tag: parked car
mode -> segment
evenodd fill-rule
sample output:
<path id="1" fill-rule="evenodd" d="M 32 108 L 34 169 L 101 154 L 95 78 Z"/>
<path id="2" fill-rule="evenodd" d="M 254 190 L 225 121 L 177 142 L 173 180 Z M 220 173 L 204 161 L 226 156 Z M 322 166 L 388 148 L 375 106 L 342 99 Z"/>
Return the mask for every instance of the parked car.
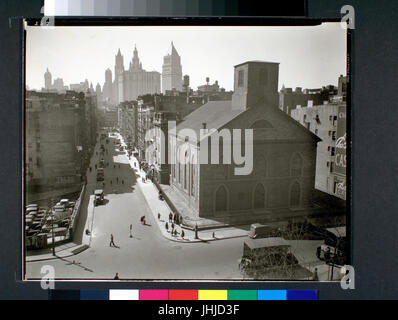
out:
<path id="1" fill-rule="evenodd" d="M 95 189 L 94 196 L 94 206 L 96 206 L 100 205 L 104 203 L 104 191 L 101 189 L 97 189 L 96 191 Z"/>

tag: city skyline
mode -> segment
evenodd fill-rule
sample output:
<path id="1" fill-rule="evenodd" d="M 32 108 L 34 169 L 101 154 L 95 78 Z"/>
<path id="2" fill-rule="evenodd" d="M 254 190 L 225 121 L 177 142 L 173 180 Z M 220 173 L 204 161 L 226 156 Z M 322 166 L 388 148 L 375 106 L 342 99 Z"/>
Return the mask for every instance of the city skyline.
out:
<path id="1" fill-rule="evenodd" d="M 44 73 L 48 67 L 54 78 L 63 78 L 65 85 L 79 83 L 87 79 L 95 86 L 98 82 L 103 87 L 105 79 L 105 70 L 114 68 L 116 54 L 120 48 L 125 60 L 125 67 L 132 58 L 134 47 L 136 45 L 144 70 L 161 72 L 164 55 L 170 52 L 172 41 L 181 57 L 182 73 L 190 75 L 190 85 L 194 90 L 206 82 L 206 77 L 210 77 L 210 84 L 216 81 L 227 90 L 233 90 L 233 66 L 248 60 L 266 60 L 280 63 L 280 75 L 278 87 L 291 87 L 316 88 L 331 84 L 336 85 L 339 74 L 346 75 L 346 31 L 342 29 L 339 23 L 326 23 L 319 26 L 307 27 L 176 27 L 57 27 L 53 29 L 34 27 L 27 27 L 26 83 L 29 88 L 39 90 L 44 86 Z M 258 41 L 261 36 L 265 41 Z M 81 63 L 77 63 L 79 56 Z"/>

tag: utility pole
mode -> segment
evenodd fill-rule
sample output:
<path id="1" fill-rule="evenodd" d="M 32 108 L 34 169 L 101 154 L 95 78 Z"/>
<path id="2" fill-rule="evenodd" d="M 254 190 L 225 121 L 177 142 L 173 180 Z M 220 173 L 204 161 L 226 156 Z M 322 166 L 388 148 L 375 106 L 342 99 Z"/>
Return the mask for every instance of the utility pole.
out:
<path id="1" fill-rule="evenodd" d="M 55 256 L 56 256 L 55 248 L 55 244 L 54 227 L 54 218 L 53 207 L 54 201 L 55 200 L 51 199 L 50 215 L 51 219 L 52 233 L 52 255 Z"/>

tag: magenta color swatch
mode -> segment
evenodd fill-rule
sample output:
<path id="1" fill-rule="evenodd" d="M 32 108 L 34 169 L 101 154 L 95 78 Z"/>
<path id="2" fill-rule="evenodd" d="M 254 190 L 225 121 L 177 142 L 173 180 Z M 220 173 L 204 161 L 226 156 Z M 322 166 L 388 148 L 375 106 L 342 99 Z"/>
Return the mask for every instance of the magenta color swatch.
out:
<path id="1" fill-rule="evenodd" d="M 139 290 L 139 300 L 168 300 L 168 290 Z"/>

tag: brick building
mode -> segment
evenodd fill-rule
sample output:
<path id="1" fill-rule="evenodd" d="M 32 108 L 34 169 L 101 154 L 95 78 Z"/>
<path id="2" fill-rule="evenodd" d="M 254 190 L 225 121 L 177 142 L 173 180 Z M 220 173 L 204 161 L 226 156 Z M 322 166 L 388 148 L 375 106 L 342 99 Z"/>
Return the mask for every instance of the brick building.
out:
<path id="1" fill-rule="evenodd" d="M 96 140 L 97 131 L 96 96 L 90 94 L 78 93 L 70 91 L 64 94 L 28 91 L 26 95 L 25 156 L 25 177 L 27 196 L 58 190 L 62 193 L 67 188 L 70 192 L 79 190 L 83 181 Z"/>
<path id="2" fill-rule="evenodd" d="M 278 108 L 278 80 L 279 64 L 259 61 L 250 61 L 235 66 L 234 91 L 231 101 L 211 101 L 189 114 L 178 126 L 169 147 L 172 159 L 170 185 L 166 190 L 167 197 L 172 201 L 186 221 L 203 217 L 215 219 L 228 217 L 229 221 L 234 218 L 246 220 L 281 219 L 296 215 L 306 215 L 313 210 L 312 200 L 315 178 L 316 147 L 320 139 L 315 135 L 307 130 Z M 230 164 L 222 162 L 228 157 L 223 148 L 223 144 L 232 143 L 228 138 L 220 140 L 220 164 L 205 164 L 199 160 L 203 155 L 204 147 L 202 148 L 204 140 L 199 138 L 201 129 L 215 129 L 219 132 L 223 129 L 231 133 L 233 129 L 253 129 L 253 154 L 249 155 L 254 169 L 247 175 L 237 175 L 235 169 L 240 167 L 234 159 Z M 242 146 L 243 140 L 234 140 L 232 149 Z M 176 159 L 185 159 L 182 163 Z"/>
<path id="3" fill-rule="evenodd" d="M 318 136 L 322 141 L 318 143 L 317 153 L 315 186 L 317 189 L 345 200 L 346 196 L 345 188 L 346 182 L 345 138 L 344 139 L 344 150 L 337 150 L 337 140 L 346 136 L 346 102 L 328 103 L 323 105 L 319 105 L 307 107 L 302 107 L 292 110 L 291 117 L 297 121 L 309 130 Z M 344 153 L 340 158 L 339 153 Z M 336 98 L 331 100 L 340 100 Z"/>

